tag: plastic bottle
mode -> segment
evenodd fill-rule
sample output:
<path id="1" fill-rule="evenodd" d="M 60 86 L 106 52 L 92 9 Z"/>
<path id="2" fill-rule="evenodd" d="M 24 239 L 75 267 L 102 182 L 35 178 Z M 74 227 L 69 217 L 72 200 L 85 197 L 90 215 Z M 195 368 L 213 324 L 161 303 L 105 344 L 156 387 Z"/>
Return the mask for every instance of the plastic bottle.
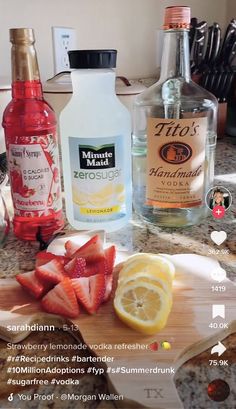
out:
<path id="1" fill-rule="evenodd" d="M 66 214 L 71 225 L 77 229 L 103 229 L 108 232 L 116 230 L 124 226 L 128 221 L 131 215 L 132 202 L 131 195 L 131 120 L 129 112 L 121 103 L 115 94 L 115 82 L 116 50 L 78 50 L 69 52 L 70 67 L 75 70 L 71 72 L 73 91 L 73 96 L 62 112 L 60 118 L 63 169 L 65 190 Z"/>

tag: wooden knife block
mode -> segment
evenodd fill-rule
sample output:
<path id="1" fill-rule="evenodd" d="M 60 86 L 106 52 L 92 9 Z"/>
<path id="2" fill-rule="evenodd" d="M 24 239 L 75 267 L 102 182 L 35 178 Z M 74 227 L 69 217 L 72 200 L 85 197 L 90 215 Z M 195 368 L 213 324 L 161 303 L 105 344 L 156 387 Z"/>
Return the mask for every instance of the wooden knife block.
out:
<path id="1" fill-rule="evenodd" d="M 222 139 L 224 137 L 225 133 L 226 124 L 227 114 L 227 102 L 223 102 L 218 104 L 217 129 L 217 135 L 218 139 Z"/>
<path id="2" fill-rule="evenodd" d="M 218 104 L 217 123 L 217 137 L 218 139 L 222 139 L 224 137 L 225 133 L 226 124 L 227 112 L 227 102 L 223 102 Z M 193 74 L 192 76 L 192 80 L 199 85 L 201 85 L 201 80 L 202 74 Z"/>

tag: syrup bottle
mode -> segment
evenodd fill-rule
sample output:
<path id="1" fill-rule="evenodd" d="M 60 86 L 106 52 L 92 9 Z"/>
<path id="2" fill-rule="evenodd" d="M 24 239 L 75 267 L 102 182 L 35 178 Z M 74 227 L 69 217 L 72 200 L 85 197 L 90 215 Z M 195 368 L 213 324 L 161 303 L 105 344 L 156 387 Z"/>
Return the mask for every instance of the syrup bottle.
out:
<path id="1" fill-rule="evenodd" d="M 15 235 L 19 238 L 27 240 L 34 240 L 39 239 L 46 241 L 64 226 L 62 214 L 62 208 L 58 151 L 56 129 L 56 120 L 55 113 L 43 98 L 36 53 L 34 45 L 35 40 L 33 29 L 23 28 L 10 29 L 10 40 L 12 44 L 12 99 L 6 108 L 3 117 L 3 124 L 5 135 L 9 174 L 14 210 L 13 226 Z"/>

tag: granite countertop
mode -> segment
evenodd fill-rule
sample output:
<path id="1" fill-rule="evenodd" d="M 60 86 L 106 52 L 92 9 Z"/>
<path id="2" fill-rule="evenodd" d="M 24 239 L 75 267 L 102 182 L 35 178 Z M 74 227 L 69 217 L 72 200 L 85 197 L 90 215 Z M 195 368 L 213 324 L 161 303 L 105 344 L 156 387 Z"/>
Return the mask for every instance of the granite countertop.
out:
<path id="1" fill-rule="evenodd" d="M 214 219 L 210 214 L 201 224 L 183 229 L 162 229 L 155 226 L 151 226 L 141 221 L 138 217 L 134 215 L 132 223 L 115 233 L 108 235 L 108 238 L 120 245 L 122 245 L 129 250 L 133 250 L 141 252 L 156 252 L 173 254 L 182 253 L 195 253 L 201 255 L 210 255 L 211 251 L 215 249 L 216 245 L 212 241 L 210 235 L 212 231 L 221 229 L 226 232 L 228 237 L 226 242 L 217 248 L 220 249 L 229 249 L 230 255 L 214 255 L 226 270 L 228 276 L 231 280 L 236 281 L 236 236 L 235 232 L 236 224 L 236 188 L 235 184 L 236 176 L 235 157 L 236 151 L 235 140 L 226 138 L 217 142 L 215 169 L 215 186 L 225 186 L 231 193 L 233 197 L 233 202 L 225 217 L 221 221 Z"/>
<path id="2" fill-rule="evenodd" d="M 223 185 L 229 189 L 233 195 L 234 201 L 231 207 L 223 221 L 217 221 L 211 215 L 199 225 L 184 229 L 171 229 L 164 230 L 157 227 L 150 227 L 134 215 L 133 220 L 124 228 L 117 232 L 108 234 L 107 241 L 116 243 L 121 248 L 137 252 L 157 252 L 173 254 L 180 253 L 194 253 L 202 255 L 210 255 L 210 252 L 216 248 L 210 237 L 210 233 L 214 230 L 222 230 L 226 231 L 228 236 L 227 241 L 218 248 L 230 250 L 230 255 L 219 254 L 214 256 L 218 259 L 226 271 L 228 276 L 232 281 L 236 281 L 236 242 L 235 238 L 236 216 L 235 182 L 236 178 L 235 169 L 235 154 L 236 148 L 234 140 L 226 138 L 217 142 L 215 176 L 215 185 Z M 16 240 L 11 231 L 4 248 L 0 249 L 0 278 L 12 277 L 17 273 L 33 269 L 35 255 L 38 250 L 38 244 Z M 206 408 L 201 396 L 196 392 L 194 380 L 198 371 L 190 362 L 182 366 L 179 370 L 176 377 L 176 385 L 183 401 L 186 409 L 201 409 Z M 198 370 L 203 380 L 206 375 L 207 371 L 206 366 Z M 222 404 L 215 407 L 213 403 L 209 408 L 232 409 Z M 68 224 L 65 228 L 66 233 L 71 230 Z M 188 399 L 186 396 L 186 382 L 188 385 Z M 106 404 L 108 409 L 113 407 L 112 404 Z M 234 365 L 233 369 L 235 378 L 236 369 Z M 192 402 L 191 407 L 188 402 Z"/>
<path id="3" fill-rule="evenodd" d="M 216 248 L 210 237 L 210 233 L 214 230 L 223 230 L 227 232 L 228 238 L 226 242 L 217 248 L 222 249 L 230 249 L 230 255 L 226 255 L 220 254 L 215 256 L 226 270 L 229 278 L 236 281 L 236 242 L 235 238 L 236 218 L 236 198 L 222 221 L 215 220 L 211 215 L 207 218 L 199 225 L 182 229 L 161 229 L 157 227 L 148 225 L 142 221 L 135 215 L 130 223 L 122 229 L 116 232 L 107 235 L 107 241 L 112 241 L 120 247 L 130 251 L 141 252 L 159 252 L 172 254 L 181 253 L 194 253 L 202 255 L 210 255 L 210 252 Z M 0 278 L 9 277 L 23 271 L 28 271 L 34 268 L 34 259 L 35 255 L 38 250 L 38 243 L 25 242 L 17 240 L 10 232 L 4 248 L 0 249 L 1 268 L 0 269 Z M 234 197 L 236 196 L 235 180 L 236 176 L 235 169 L 235 158 L 236 146 L 228 139 L 226 138 L 217 142 L 216 156 L 215 177 L 215 185 L 223 185 L 229 189 Z M 69 225 L 65 225 L 65 232 L 72 231 Z"/>

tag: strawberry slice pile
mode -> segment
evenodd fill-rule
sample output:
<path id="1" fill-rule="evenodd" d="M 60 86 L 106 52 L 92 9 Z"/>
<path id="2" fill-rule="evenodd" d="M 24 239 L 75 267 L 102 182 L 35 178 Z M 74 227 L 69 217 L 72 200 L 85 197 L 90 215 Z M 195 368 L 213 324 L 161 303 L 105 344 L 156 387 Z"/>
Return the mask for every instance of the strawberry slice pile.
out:
<path id="1" fill-rule="evenodd" d="M 24 289 L 37 299 L 41 299 L 41 305 L 47 312 L 73 318 L 79 316 L 80 306 L 84 308 L 89 314 L 93 314 L 97 312 L 101 304 L 109 300 L 112 291 L 113 277 L 113 271 L 115 262 L 116 252 L 115 246 L 104 249 L 102 241 L 99 235 L 95 235 L 83 245 L 79 246 L 70 239 L 65 244 L 65 256 L 59 256 L 49 252 L 42 251 L 37 254 L 36 259 L 35 270 L 25 273 L 19 274 L 15 277 Z"/>

